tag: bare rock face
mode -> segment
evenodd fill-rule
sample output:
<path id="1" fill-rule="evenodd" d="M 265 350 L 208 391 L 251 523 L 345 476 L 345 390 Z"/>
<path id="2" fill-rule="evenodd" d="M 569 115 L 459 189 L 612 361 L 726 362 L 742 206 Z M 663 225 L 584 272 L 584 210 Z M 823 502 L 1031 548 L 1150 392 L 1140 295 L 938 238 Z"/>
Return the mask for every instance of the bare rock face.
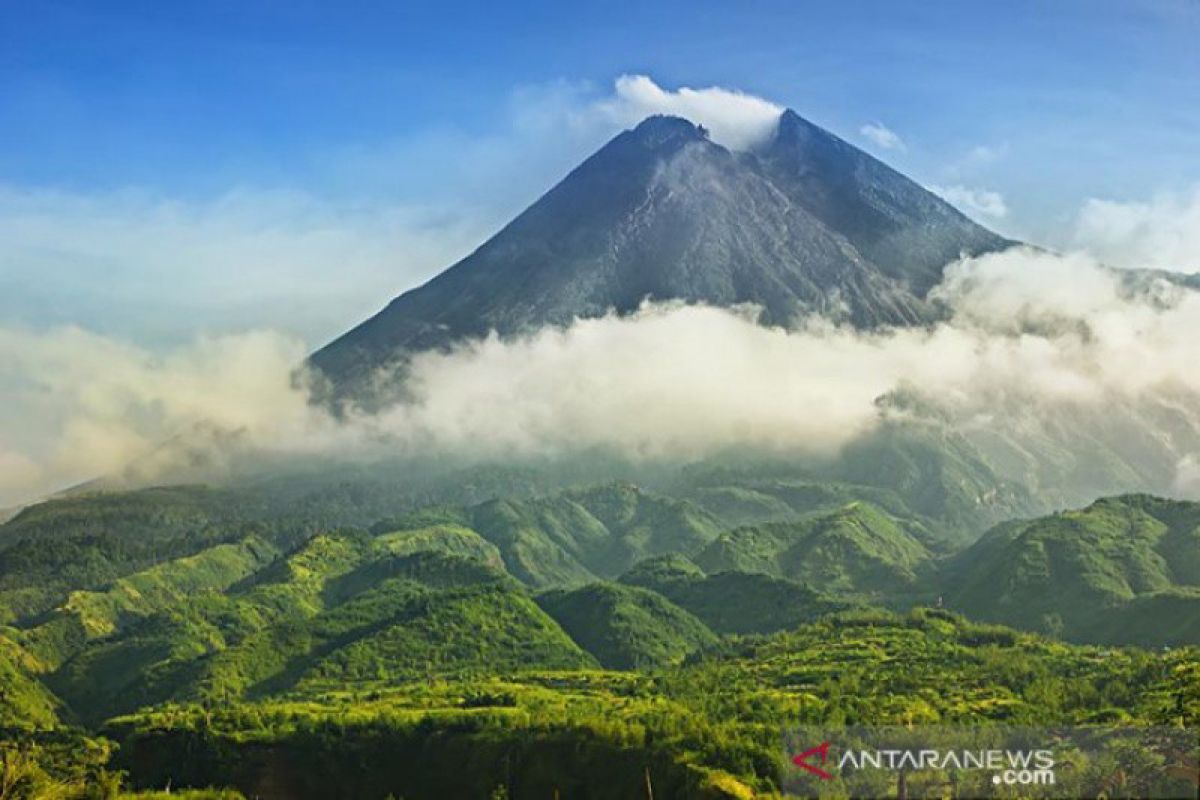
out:
<path id="1" fill-rule="evenodd" d="M 654 116 L 613 139 L 477 250 L 424 285 L 395 298 L 384 310 L 311 356 L 311 364 L 327 381 L 331 399 L 365 401 L 380 389 L 374 380 L 383 368 L 400 367 L 413 354 L 495 332 L 505 337 L 608 312 L 627 313 L 646 300 L 679 300 L 723 306 L 749 303 L 761 306 L 765 323 L 786 325 L 805 315 L 819 314 L 862 327 L 920 324 L 936 316 L 924 298 L 947 264 L 960 256 L 998 250 L 1012 243 L 978 225 L 905 176 L 788 110 L 770 141 L 751 152 L 733 152 L 709 140 L 704 130 L 681 118 Z"/>

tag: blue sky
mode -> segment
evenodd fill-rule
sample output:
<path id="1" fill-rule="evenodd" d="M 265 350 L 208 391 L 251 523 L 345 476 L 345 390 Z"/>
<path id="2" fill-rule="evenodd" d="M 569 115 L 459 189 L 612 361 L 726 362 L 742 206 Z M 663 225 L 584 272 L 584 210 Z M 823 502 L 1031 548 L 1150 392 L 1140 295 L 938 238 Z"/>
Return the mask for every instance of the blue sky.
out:
<path id="1" fill-rule="evenodd" d="M 1145 246 L 1167 240 L 1166 266 L 1192 257 L 1185 227 L 1200 204 L 1200 4 L 1194 0 L 927 2 L 402 3 L 366 2 L 46 2 L 0 2 L 0 324 L 38 329 L 71 324 L 152 345 L 215 330 L 276 326 L 316 346 L 469 250 L 618 128 L 621 117 L 593 112 L 615 102 L 614 81 L 623 74 L 645 75 L 669 92 L 682 87 L 729 87 L 791 108 L 883 158 L 1005 233 L 1060 247 L 1091 245 L 1089 230 L 1119 259 L 1151 259 Z"/>

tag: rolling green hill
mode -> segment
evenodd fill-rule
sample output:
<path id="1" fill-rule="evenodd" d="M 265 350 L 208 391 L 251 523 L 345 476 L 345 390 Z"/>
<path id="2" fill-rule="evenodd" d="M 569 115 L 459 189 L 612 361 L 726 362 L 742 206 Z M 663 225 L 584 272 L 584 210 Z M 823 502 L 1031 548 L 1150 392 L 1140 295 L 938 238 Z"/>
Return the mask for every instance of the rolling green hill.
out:
<path id="1" fill-rule="evenodd" d="M 41 574 L 56 601 L 34 614 L 10 605 L 0 629 L 0 738 L 43 742 L 35 757 L 63 767 L 63 781 L 120 767 L 142 788 L 222 783 L 254 796 L 322 796 L 328 780 L 366 796 L 435 797 L 510 787 L 516 797 L 579 789 L 603 774 L 615 799 L 643 787 L 648 769 L 659 794 L 733 798 L 775 789 L 778 726 L 792 722 L 1176 722 L 1199 714 L 1200 505 L 1139 496 L 1106 499 L 1086 509 L 998 525 L 972 546 L 946 558 L 947 537 L 887 491 L 776 476 L 723 474 L 677 498 L 616 484 L 451 506 L 434 505 L 380 518 L 368 530 L 328 528 L 310 532 L 320 522 L 249 522 L 238 508 L 203 510 L 220 495 L 196 488 L 83 498 L 28 509 L 0 531 L 0 574 L 19 605 Z M 1104 646 L 1077 646 L 928 609 L 898 616 L 869 606 L 905 608 L 941 595 L 953 611 Z M 59 514 L 73 530 L 35 541 Z M 99 731 L 123 740 L 116 761 Z M 77 556 L 85 568 L 65 567 L 55 582 L 56 563 Z M 301 781 L 280 789 L 279 763 Z M 88 539 L 89 507 L 97 512 L 95 541 Z M 763 519 L 728 529 L 722 519 Z M 346 763 L 387 764 L 355 772 Z"/>
<path id="2" fill-rule="evenodd" d="M 216 545 L 195 555 L 172 560 L 119 579 L 109 587 L 97 591 L 83 590 L 72 592 L 64 604 L 48 614 L 45 619 L 20 633 L 21 643 L 48 669 L 55 669 L 91 642 L 109 637 L 145 618 L 172 606 L 186 603 L 196 593 L 223 590 L 248 577 L 271 562 L 277 554 L 273 547 L 260 539 L 253 537 L 240 543 Z"/>
<path id="3" fill-rule="evenodd" d="M 62 703 L 36 677 L 41 665 L 29 654 L 5 635 L 0 635 L 0 729 L 48 729 L 58 724 Z"/>
<path id="4" fill-rule="evenodd" d="M 536 667 L 546 669 L 577 669 L 596 664 L 524 591 L 514 586 L 496 583 L 421 594 L 402 606 L 380 614 L 374 609 L 382 602 L 386 608 L 395 589 L 385 584 L 316 621 L 314 628 L 321 640 L 309 656 L 309 663 L 295 682 L 299 690 L 336 690 L 364 682 L 412 680 L 452 674 L 494 674 Z M 347 617 L 358 623 L 353 628 L 344 622 Z"/>
<path id="5" fill-rule="evenodd" d="M 793 521 L 738 528 L 723 534 L 694 556 L 694 560 L 707 574 L 725 571 L 759 572 L 804 583 L 822 592 L 878 599 L 905 597 L 924 590 L 919 580 L 930 570 L 930 551 L 910 531 L 908 524 L 901 523 L 876 507 L 864 502 L 855 502 L 831 513 L 823 513 Z"/>
<path id="6" fill-rule="evenodd" d="M 222 701 L 313 684 L 342 685 L 385 676 L 408 680 L 420 675 L 527 665 L 545 668 L 590 666 L 595 663 L 533 602 L 525 589 L 498 569 L 496 552 L 474 534 L 452 529 L 423 529 L 413 534 L 388 534 L 375 539 L 357 532 L 318 535 L 285 557 L 265 563 L 256 575 L 180 595 L 158 595 L 156 605 L 121 627 L 110 626 L 95 637 L 76 636 L 57 661 L 48 663 L 47 683 L 83 717 L 92 721 L 146 704 L 177 700 Z M 52 639 L 41 625 L 23 634 L 37 645 Z M 188 558 L 203 564 L 219 558 L 224 545 Z M 90 603 L 108 610 L 112 601 Z"/>
<path id="7" fill-rule="evenodd" d="M 586 489 L 573 490 L 545 498 L 520 502 L 500 500 L 471 509 L 471 526 L 500 549 L 510 572 L 532 586 L 565 585 L 598 578 L 614 578 L 643 557 L 673 552 L 692 552 L 714 538 L 723 527 L 716 519 L 687 502 L 654 495 L 627 484 L 613 484 Z"/>
<path id="8" fill-rule="evenodd" d="M 715 517 L 690 502 L 648 492 L 628 483 L 610 483 L 529 499 L 498 499 L 470 507 L 431 508 L 375 524 L 374 532 L 415 530 L 431 526 L 447 526 L 474 531 L 496 547 L 507 570 L 521 581 L 534 588 L 579 585 L 597 580 L 615 578 L 642 558 L 667 553 L 697 551 L 725 528 Z"/>
<path id="9" fill-rule="evenodd" d="M 563 629 L 604 667 L 612 669 L 646 669 L 678 663 L 685 656 L 717 641 L 716 635 L 694 616 L 652 591 L 636 587 L 610 583 L 596 583 L 572 590 L 555 590 L 538 595 L 537 602 Z"/>
<path id="10" fill-rule="evenodd" d="M 622 577 L 620 582 L 653 590 L 696 616 L 712 630 L 720 634 L 770 633 L 791 628 L 847 606 L 794 581 L 760 573 L 729 571 L 707 575 L 693 562 L 682 556 L 665 556 L 644 560 Z"/>
<path id="11" fill-rule="evenodd" d="M 122 743 L 115 762 L 140 786 L 185 786 L 214 781 L 264 796 L 382 798 L 390 793 L 419 798 L 508 796 L 522 798 L 586 796 L 613 800 L 645 796 L 649 782 L 656 796 L 726 800 L 778 796 L 782 757 L 778 731 L 788 725 L 943 723 L 968 726 L 1074 724 L 1119 720 L 1135 724 L 1179 725 L 1200 723 L 1200 654 L 1193 650 L 1160 654 L 1073 646 L 995 626 L 973 624 L 947 612 L 923 609 L 904 616 L 870 611 L 833 615 L 790 632 L 746 639 L 655 675 L 578 670 L 379 684 L 373 689 L 269 699 L 211 709 L 187 707 L 152 709 L 112 721 L 105 731 Z M 1109 772 L 1084 769 L 1063 777 L 1067 792 L 1096 797 Z M 191 758 L 177 757 L 185 746 Z"/>
<path id="12" fill-rule="evenodd" d="M 1073 640 L 1154 645 L 1194 643 L 1200 640 L 1200 505 L 1137 495 L 1103 499 L 1084 509 L 996 527 L 946 566 L 947 604 L 972 616 L 1054 633 Z"/>
<path id="13" fill-rule="evenodd" d="M 957 535 L 959 543 L 969 541 L 988 527 L 1006 519 L 1039 513 L 1047 507 L 1045 501 L 1020 482 L 1005 477 L 999 468 L 972 442 L 938 424 L 906 424 L 892 423 L 848 446 L 827 477 L 889 490 L 901 497 L 912 512 L 937 521 L 943 529 Z M 887 400 L 891 405 L 911 402 L 910 398 L 892 397 Z"/>
<path id="14" fill-rule="evenodd" d="M 0 528 L 0 622 L 28 618 L 47 611 L 64 601 L 68 592 L 101 587 L 124 576 L 174 558 L 190 555 L 213 545 L 238 541 L 251 533 L 244 521 L 263 514 L 262 505 L 244 494 L 193 487 L 169 487 L 122 493 L 89 494 L 60 498 L 26 508 Z"/>

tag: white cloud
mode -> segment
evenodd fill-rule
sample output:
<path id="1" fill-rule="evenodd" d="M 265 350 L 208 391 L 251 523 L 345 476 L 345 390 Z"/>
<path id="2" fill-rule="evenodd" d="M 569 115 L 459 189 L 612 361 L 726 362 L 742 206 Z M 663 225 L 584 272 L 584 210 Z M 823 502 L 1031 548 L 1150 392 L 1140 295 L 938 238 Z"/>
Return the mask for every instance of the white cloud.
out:
<path id="1" fill-rule="evenodd" d="M 860 129 L 860 134 L 876 146 L 886 150 L 895 150 L 902 151 L 906 150 L 906 144 L 899 135 L 879 122 L 864 124 Z"/>
<path id="2" fill-rule="evenodd" d="M 646 75 L 624 75 L 616 80 L 613 97 L 598 100 L 584 112 L 585 117 L 594 115 L 626 127 L 635 125 L 646 117 L 656 114 L 680 116 L 708 129 L 713 140 L 732 149 L 748 149 L 761 142 L 772 134 L 784 109 L 777 104 L 756 96 L 721 87 L 664 89 Z"/>
<path id="3" fill-rule="evenodd" d="M 1162 193 L 1147 201 L 1129 202 L 1095 199 L 1088 200 L 1076 218 L 1073 233 L 1073 245 L 1085 249 L 1103 261 L 1126 267 L 1150 267 L 1200 273 L 1200 183 L 1189 191 L 1180 193 Z"/>
<path id="4" fill-rule="evenodd" d="M 45 477 L 40 465 L 23 453 L 9 450 L 0 441 L 0 522 L 4 521 L 5 506 L 27 499 L 45 489 Z"/>
<path id="5" fill-rule="evenodd" d="M 309 403 L 290 375 L 304 348 L 292 339 L 264 332 L 197 341 L 163 355 L 71 328 L 44 333 L 0 331 L 0 378 L 8 403 L 0 424 L 0 505 L 138 461 L 143 468 L 158 463 L 144 455 L 176 435 L 204 429 L 211 439 L 266 453 L 375 453 L 446 454 L 475 459 L 561 454 L 604 447 L 631 457 L 681 459 L 705 456 L 736 446 L 792 453 L 829 453 L 871 430 L 893 413 L 877 401 L 896 392 L 915 394 L 966 429 L 986 419 L 990 430 L 1031 431 L 1032 442 L 1051 434 L 1035 429 L 1045 418 L 1114 420 L 1117 411 L 1155 402 L 1170 403 L 1169 432 L 1150 427 L 1145 438 L 1166 451 L 1157 463 L 1177 463 L 1200 438 L 1200 375 L 1194 368 L 1194 343 L 1200 334 L 1200 294 L 1157 295 L 1158 303 L 1127 294 L 1116 275 L 1089 258 L 1016 249 L 953 264 L 936 295 L 953 309 L 953 319 L 936 327 L 865 333 L 816 321 L 792 331 L 758 326 L 747 312 L 681 305 L 651 306 L 630 317 L 584 320 L 513 341 L 491 338 L 463 345 L 456 352 L 424 354 L 412 364 L 413 401 L 372 416 L 337 422 Z M 175 463 L 176 455 L 162 447 L 158 462 Z"/>
<path id="6" fill-rule="evenodd" d="M 999 192 L 983 189 L 975 189 L 959 185 L 943 186 L 929 186 L 930 190 L 970 216 L 983 217 L 995 220 L 1004 219 L 1008 214 L 1008 208 L 1004 198 Z"/>
<path id="7" fill-rule="evenodd" d="M 160 356 L 122 341 L 69 327 L 38 333 L 22 329 L 0 328 L 0 381 L 7 403 L 0 427 L 0 507 L 35 489 L 46 492 L 119 470 L 201 426 L 261 446 L 303 442 L 319 447 L 321 429 L 302 392 L 291 385 L 290 373 L 306 354 L 300 342 L 268 331 L 199 339 Z"/>
<path id="8" fill-rule="evenodd" d="M 1176 470 L 1177 474 L 1173 489 L 1183 495 L 1193 497 L 1200 496 L 1200 458 L 1195 454 L 1187 454 L 1178 462 Z"/>

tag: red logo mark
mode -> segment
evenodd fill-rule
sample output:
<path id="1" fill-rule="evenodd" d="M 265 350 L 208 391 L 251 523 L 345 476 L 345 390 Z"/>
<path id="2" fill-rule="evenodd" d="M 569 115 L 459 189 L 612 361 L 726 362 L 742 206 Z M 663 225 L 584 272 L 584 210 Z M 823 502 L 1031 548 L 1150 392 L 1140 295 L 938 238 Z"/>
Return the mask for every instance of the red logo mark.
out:
<path id="1" fill-rule="evenodd" d="M 821 765 L 826 763 L 830 742 L 826 741 L 819 745 L 803 752 L 796 756 L 792 760 L 793 764 L 817 776 L 823 780 L 829 780 L 834 777 L 832 774 L 807 762 L 809 757 L 819 754 Z"/>

